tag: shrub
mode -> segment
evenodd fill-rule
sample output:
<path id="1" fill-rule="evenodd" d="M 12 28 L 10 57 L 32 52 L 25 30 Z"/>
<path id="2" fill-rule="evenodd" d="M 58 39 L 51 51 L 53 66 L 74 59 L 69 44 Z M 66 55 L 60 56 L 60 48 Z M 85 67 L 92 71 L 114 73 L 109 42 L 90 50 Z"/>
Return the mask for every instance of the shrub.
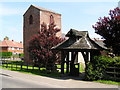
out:
<path id="1" fill-rule="evenodd" d="M 20 58 L 24 57 L 24 53 L 20 53 L 19 56 Z"/>
<path id="2" fill-rule="evenodd" d="M 93 61 L 92 62 L 88 62 L 87 65 L 88 66 L 85 71 L 86 71 L 86 74 L 85 79 L 88 80 L 98 80 L 105 79 L 106 75 L 106 68 L 110 66 L 120 66 L 120 57 L 115 57 L 113 58 L 105 56 L 95 56 Z"/>
<path id="3" fill-rule="evenodd" d="M 0 57 L 4 58 L 11 57 L 12 56 L 12 52 L 4 52 L 6 51 L 2 52 L 4 51 L 0 52 Z"/>

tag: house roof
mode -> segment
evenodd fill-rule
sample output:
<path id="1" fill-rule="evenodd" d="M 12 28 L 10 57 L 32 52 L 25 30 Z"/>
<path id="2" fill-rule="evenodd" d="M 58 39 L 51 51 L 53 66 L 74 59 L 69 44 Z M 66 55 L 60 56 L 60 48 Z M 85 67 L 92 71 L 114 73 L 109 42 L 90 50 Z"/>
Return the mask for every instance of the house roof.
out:
<path id="1" fill-rule="evenodd" d="M 93 41 L 99 45 L 104 48 L 108 48 L 104 45 L 106 44 L 103 42 L 105 40 L 101 39 L 101 41 L 98 37 L 98 39 L 94 38 Z"/>
<path id="2" fill-rule="evenodd" d="M 24 14 L 25 15 L 28 10 L 32 7 L 33 7 L 41 11 L 42 11 L 53 12 L 51 13 L 62 15 L 60 14 L 55 12 L 51 10 L 50 10 L 40 7 L 33 5 L 32 4 Z"/>
<path id="3" fill-rule="evenodd" d="M 61 50 L 66 49 L 70 49 L 68 50 L 73 49 L 81 50 L 84 49 L 85 51 L 85 49 L 89 50 L 92 49 L 96 49 L 94 50 L 101 49 L 99 50 L 104 49 L 108 49 L 104 46 L 102 46 L 90 39 L 89 36 L 88 31 L 80 31 L 72 29 L 65 35 L 69 37 L 70 38 L 66 40 L 54 47 L 52 47 L 52 49 Z"/>
<path id="4" fill-rule="evenodd" d="M 18 42 L 16 42 L 12 40 L 13 41 L 8 40 L 4 40 L 0 42 L 0 47 L 14 47 L 23 48 L 23 44 Z"/>

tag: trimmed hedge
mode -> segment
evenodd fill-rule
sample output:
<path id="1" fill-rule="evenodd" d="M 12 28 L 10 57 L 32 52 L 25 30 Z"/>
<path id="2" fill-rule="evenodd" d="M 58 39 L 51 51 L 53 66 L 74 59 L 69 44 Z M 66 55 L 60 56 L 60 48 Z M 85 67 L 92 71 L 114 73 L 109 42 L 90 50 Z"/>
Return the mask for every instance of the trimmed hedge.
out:
<path id="1" fill-rule="evenodd" d="M 120 66 L 120 57 L 116 57 L 112 58 L 105 56 L 95 56 L 93 61 L 92 62 L 88 62 L 87 65 L 87 67 L 85 71 L 86 73 L 85 79 L 88 80 L 92 81 L 95 80 L 104 80 L 106 76 L 106 68 L 108 68 L 110 66 Z"/>
<path id="2" fill-rule="evenodd" d="M 5 57 L 11 57 L 12 56 L 12 52 L 7 52 L 3 51 L 1 52 L 0 53 L 0 57 L 4 58 Z"/>

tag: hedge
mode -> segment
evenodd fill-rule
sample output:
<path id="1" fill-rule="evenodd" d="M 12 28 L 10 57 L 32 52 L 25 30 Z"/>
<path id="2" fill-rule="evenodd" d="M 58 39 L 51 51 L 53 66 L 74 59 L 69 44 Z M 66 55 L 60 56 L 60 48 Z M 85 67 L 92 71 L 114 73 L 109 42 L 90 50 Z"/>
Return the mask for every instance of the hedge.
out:
<path id="1" fill-rule="evenodd" d="M 92 62 L 88 62 L 87 64 L 87 67 L 85 71 L 86 73 L 85 79 L 88 80 L 92 81 L 95 80 L 104 80 L 106 75 L 106 69 L 110 66 L 120 66 L 120 57 L 115 57 L 113 58 L 105 56 L 95 56 L 93 61 L 92 59 Z"/>
<path id="2" fill-rule="evenodd" d="M 4 58 L 5 57 L 11 57 L 12 56 L 12 52 L 7 52 L 3 51 L 1 52 L 0 53 L 0 57 Z"/>

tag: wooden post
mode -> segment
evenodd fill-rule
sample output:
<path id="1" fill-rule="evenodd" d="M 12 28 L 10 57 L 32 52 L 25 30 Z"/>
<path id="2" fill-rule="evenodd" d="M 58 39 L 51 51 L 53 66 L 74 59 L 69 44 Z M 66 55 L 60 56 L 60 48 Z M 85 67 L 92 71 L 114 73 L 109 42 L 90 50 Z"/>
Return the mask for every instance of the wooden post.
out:
<path id="1" fill-rule="evenodd" d="M 74 69 L 74 52 L 72 50 L 71 54 L 71 58 L 70 67 L 70 75 L 73 75 Z"/>
<path id="2" fill-rule="evenodd" d="M 12 60 L 11 62 L 11 70 L 12 68 Z"/>
<path id="3" fill-rule="evenodd" d="M 65 52 L 61 51 L 61 74 L 64 74 L 64 53 Z"/>
<path id="4" fill-rule="evenodd" d="M 66 66 L 67 64 L 66 73 L 69 73 L 69 52 L 67 52 L 66 64 Z"/>
<path id="5" fill-rule="evenodd" d="M 8 62 L 5 63 L 7 64 L 6 68 L 8 68 Z M 7 61 L 7 60 L 6 59 L 6 61 Z"/>
<path id="6" fill-rule="evenodd" d="M 17 69 L 17 62 L 16 64 L 16 71 Z"/>
<path id="7" fill-rule="evenodd" d="M 114 72 L 113 71 L 114 77 L 115 82 L 116 80 L 116 73 L 117 73 L 115 69 L 116 69 L 115 66 L 113 66 Z"/>
<path id="8" fill-rule="evenodd" d="M 32 70 L 34 70 L 34 64 L 32 67 Z"/>

